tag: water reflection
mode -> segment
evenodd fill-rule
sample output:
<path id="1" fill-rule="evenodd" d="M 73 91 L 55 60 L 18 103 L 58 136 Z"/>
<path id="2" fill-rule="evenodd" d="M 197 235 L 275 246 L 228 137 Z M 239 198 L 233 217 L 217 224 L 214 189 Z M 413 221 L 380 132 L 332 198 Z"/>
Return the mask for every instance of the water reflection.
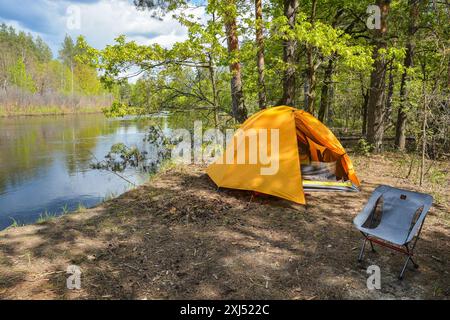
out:
<path id="1" fill-rule="evenodd" d="M 15 220 L 20 224 L 35 222 L 43 213 L 58 214 L 67 210 L 75 210 L 80 204 L 89 207 L 101 202 L 105 197 L 115 196 L 129 189 L 132 185 L 110 172 L 92 169 L 93 156 L 102 160 L 113 144 L 124 143 L 130 146 L 134 145 L 148 152 L 150 157 L 155 153 L 155 147 L 143 142 L 147 130 L 150 125 L 158 125 L 168 135 L 173 128 L 192 128 L 194 119 L 202 119 L 199 114 L 173 113 L 137 120 L 132 118 L 122 119 L 106 119 L 102 114 L 35 117 L 0 118 L 0 229 L 7 227 Z M 148 174 L 131 169 L 121 173 L 126 179 L 136 184 L 144 183 Z"/>

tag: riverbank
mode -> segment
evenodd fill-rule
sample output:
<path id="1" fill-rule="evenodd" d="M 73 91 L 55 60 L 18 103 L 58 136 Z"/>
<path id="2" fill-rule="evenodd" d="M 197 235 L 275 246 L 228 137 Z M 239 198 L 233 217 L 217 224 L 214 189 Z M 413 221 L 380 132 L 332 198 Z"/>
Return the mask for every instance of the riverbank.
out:
<path id="1" fill-rule="evenodd" d="M 422 298 L 447 300 L 450 296 L 450 224 L 448 179 L 449 163 L 433 163 L 445 175 L 432 174 L 422 190 L 432 192 L 436 200 L 423 229 L 416 251 L 419 269 L 408 268 L 403 282 L 396 278 L 404 260 L 399 254 L 380 248 L 374 253 L 368 252 L 362 265 L 357 263 L 358 251 L 362 242 L 361 236 L 352 225 L 352 219 L 361 209 L 375 187 L 384 184 L 418 190 L 413 174 L 406 178 L 410 163 L 405 156 L 391 154 L 366 157 L 352 157 L 362 183 L 361 193 L 312 193 L 307 195 L 308 206 L 303 206 L 272 197 L 258 197 L 251 199 L 250 192 L 231 190 L 218 190 L 205 173 L 203 167 L 193 166 L 173 168 L 158 174 L 148 183 L 99 206 L 33 225 L 9 229 L 0 233 L 0 298 L 19 299 L 82 299 L 86 298 L 115 299 L 127 298 L 136 299 L 200 299 L 204 298 L 231 299 L 360 299 L 364 298 L 409 299 Z M 366 268 L 372 264 L 380 265 L 382 275 L 381 290 L 369 291 L 366 286 Z M 66 290 L 67 266 L 74 264 L 81 268 L 81 290 Z"/>
<path id="2" fill-rule="evenodd" d="M 59 106 L 53 106 L 31 107 L 5 108 L 0 106 L 0 118 L 4 117 L 27 116 L 34 116 L 57 115 L 78 114 L 101 113 L 104 106 L 87 107 L 71 108 L 67 108 Z"/>

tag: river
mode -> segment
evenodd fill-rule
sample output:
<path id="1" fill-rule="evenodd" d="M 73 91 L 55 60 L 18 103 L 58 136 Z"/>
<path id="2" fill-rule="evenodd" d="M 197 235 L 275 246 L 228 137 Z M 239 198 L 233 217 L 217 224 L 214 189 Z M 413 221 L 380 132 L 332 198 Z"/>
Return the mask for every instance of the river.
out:
<path id="1" fill-rule="evenodd" d="M 156 123 L 166 134 L 175 127 L 189 126 L 192 122 L 186 120 L 186 116 L 162 114 L 144 119 L 127 118 L 123 119 L 109 119 L 100 114 L 80 115 L 43 116 L 0 118 L 0 230 L 15 224 L 21 225 L 35 222 L 41 217 L 65 213 L 76 210 L 80 207 L 91 207 L 109 198 L 119 195 L 132 187 L 144 183 L 148 178 L 148 174 L 134 169 L 128 169 L 120 173 L 124 179 L 107 170 L 92 169 L 91 163 L 104 159 L 113 144 L 121 142 L 129 146 L 135 145 L 148 152 L 150 161 L 158 161 L 152 158 L 156 147 L 143 141 L 150 124 Z"/>

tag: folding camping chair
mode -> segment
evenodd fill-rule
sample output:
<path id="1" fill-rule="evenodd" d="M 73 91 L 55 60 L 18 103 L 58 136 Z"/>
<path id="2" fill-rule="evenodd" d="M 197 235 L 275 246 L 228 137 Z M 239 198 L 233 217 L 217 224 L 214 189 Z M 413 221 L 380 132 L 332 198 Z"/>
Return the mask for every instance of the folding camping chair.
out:
<path id="1" fill-rule="evenodd" d="M 402 279 L 409 260 L 413 263 L 414 267 L 419 268 L 413 259 L 413 252 L 421 231 L 426 216 L 432 204 L 433 199 L 431 195 L 394 188 L 382 184 L 375 189 L 368 202 L 360 214 L 354 219 L 354 223 L 357 228 L 364 236 L 364 241 L 357 261 L 361 262 L 363 258 L 365 246 L 368 240 L 374 252 L 373 242 L 378 244 L 408 255 L 398 279 Z"/>

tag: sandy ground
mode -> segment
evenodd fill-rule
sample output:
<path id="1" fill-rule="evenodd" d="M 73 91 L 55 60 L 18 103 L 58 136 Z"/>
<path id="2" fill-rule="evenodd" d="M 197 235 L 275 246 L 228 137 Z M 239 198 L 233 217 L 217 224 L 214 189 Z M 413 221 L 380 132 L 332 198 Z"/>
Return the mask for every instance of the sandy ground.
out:
<path id="1" fill-rule="evenodd" d="M 13 228 L 0 232 L 0 298 L 9 299 L 254 299 L 450 299 L 450 224 L 448 179 L 438 186 L 426 185 L 423 190 L 433 193 L 437 199 L 427 219 L 416 249 L 416 259 L 420 266 L 417 270 L 410 265 L 403 281 L 396 279 L 405 258 L 392 251 L 378 247 L 375 254 L 367 250 L 364 262 L 358 264 L 357 257 L 363 239 L 351 223 L 377 185 L 386 184 L 418 190 L 413 181 L 404 178 L 408 170 L 408 163 L 398 155 L 353 157 L 358 173 L 363 182 L 361 193 L 307 193 L 308 206 L 303 206 L 272 197 L 260 196 L 253 198 L 249 192 L 230 190 L 218 190 L 204 172 L 204 168 L 193 166 L 171 169 L 158 175 L 147 184 L 99 206 L 34 225 Z M 381 267 L 381 290 L 368 290 L 366 268 L 373 263 Z M 81 267 L 81 290 L 67 290 L 66 284 L 68 264 Z M 448 169 L 448 163 L 443 163 L 444 171 Z"/>

